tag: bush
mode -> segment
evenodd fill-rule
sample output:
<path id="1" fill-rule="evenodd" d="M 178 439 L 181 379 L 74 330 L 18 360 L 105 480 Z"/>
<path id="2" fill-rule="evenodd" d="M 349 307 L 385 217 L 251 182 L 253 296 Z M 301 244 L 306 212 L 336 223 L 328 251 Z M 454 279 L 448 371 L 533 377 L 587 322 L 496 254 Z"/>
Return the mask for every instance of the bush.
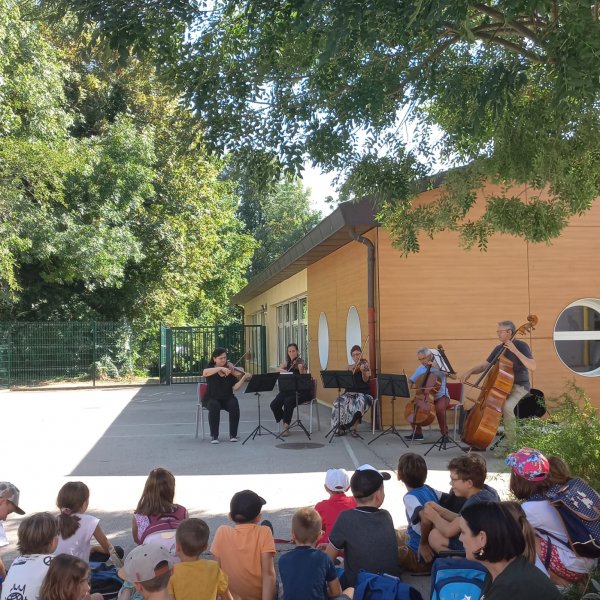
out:
<path id="1" fill-rule="evenodd" d="M 564 393 L 557 398 L 545 400 L 550 419 L 525 419 L 518 422 L 516 442 L 517 448 L 524 447 L 536 448 L 546 455 L 555 455 L 561 457 L 568 465 L 573 475 L 585 479 L 596 489 L 600 489 L 600 417 L 583 390 L 574 381 L 569 383 Z"/>
<path id="2" fill-rule="evenodd" d="M 93 367 L 95 370 L 95 376 L 97 380 L 119 379 L 119 371 L 117 367 L 112 360 L 108 355 L 103 355 L 99 360 L 94 363 Z"/>

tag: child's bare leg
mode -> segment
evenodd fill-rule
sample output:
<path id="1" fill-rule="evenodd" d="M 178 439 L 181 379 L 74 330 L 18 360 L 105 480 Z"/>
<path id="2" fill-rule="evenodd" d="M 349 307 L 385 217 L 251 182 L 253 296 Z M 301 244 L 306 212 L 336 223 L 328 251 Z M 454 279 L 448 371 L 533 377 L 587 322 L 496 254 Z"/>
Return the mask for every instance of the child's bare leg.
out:
<path id="1" fill-rule="evenodd" d="M 429 545 L 435 552 L 446 551 L 449 549 L 449 539 L 442 535 L 437 529 L 433 529 L 429 535 Z"/>

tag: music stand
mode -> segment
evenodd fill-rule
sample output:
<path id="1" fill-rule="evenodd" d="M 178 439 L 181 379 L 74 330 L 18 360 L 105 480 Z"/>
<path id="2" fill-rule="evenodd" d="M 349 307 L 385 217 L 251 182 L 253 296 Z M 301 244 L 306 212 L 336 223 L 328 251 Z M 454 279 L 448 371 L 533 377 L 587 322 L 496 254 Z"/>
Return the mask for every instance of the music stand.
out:
<path id="1" fill-rule="evenodd" d="M 326 370 L 320 372 L 324 388 L 338 388 L 338 398 L 341 394 L 341 388 L 350 388 L 354 386 L 353 375 L 349 370 Z M 326 439 L 329 438 L 329 444 L 342 428 L 341 419 L 341 405 L 338 403 L 338 419 L 337 424 L 333 426 L 325 436 Z"/>
<path id="2" fill-rule="evenodd" d="M 261 436 L 263 430 L 269 434 L 277 437 L 276 434 L 261 424 L 260 396 L 261 392 L 272 391 L 279 376 L 279 373 L 275 372 L 276 373 L 270 373 L 254 375 L 252 377 L 249 381 L 245 390 L 245 393 L 255 393 L 257 399 L 258 421 L 257 427 L 250 433 L 242 443 L 243 446 L 250 438 L 255 439 L 256 435 Z"/>
<path id="3" fill-rule="evenodd" d="M 294 392 L 296 401 L 296 420 L 292 421 L 288 427 L 288 431 L 294 427 L 300 427 L 305 433 L 309 440 L 311 439 L 309 432 L 303 424 L 299 415 L 299 397 L 301 392 L 310 392 L 311 382 L 311 375 L 309 374 L 289 373 L 279 377 L 278 382 L 280 392 Z M 285 430 L 284 430 L 275 437 L 278 439 L 283 439 L 282 435 Z"/>
<path id="4" fill-rule="evenodd" d="M 370 441 L 368 443 L 369 445 L 381 437 L 388 434 L 396 435 L 404 444 L 407 448 L 409 447 L 404 440 L 400 431 L 395 428 L 395 403 L 396 397 L 401 397 L 410 398 L 409 386 L 407 376 L 403 374 L 380 374 L 378 377 L 378 382 L 379 396 L 392 396 L 391 402 L 392 412 L 392 424 L 386 429 Z"/>

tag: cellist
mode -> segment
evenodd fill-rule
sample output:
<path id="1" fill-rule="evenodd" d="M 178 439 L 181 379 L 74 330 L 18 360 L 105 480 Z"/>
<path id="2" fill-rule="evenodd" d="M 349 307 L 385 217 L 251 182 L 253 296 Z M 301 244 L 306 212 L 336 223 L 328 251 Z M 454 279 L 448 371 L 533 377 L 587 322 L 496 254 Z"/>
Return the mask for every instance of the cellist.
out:
<path id="1" fill-rule="evenodd" d="M 516 421 L 514 410 L 518 403 L 530 390 L 529 371 L 536 371 L 536 362 L 528 344 L 521 340 L 513 339 L 517 329 L 513 321 L 505 320 L 499 322 L 496 333 L 501 343 L 496 346 L 485 361 L 472 367 L 458 376 L 465 383 L 471 375 L 484 372 L 490 364 L 494 363 L 501 352 L 506 349 L 504 356 L 513 363 L 514 380 L 512 389 L 503 406 L 504 431 L 508 445 L 514 440 L 516 432 Z"/>
<path id="2" fill-rule="evenodd" d="M 422 347 L 417 350 L 417 359 L 420 364 L 411 376 L 409 380 L 413 389 L 417 387 L 417 380 L 426 374 L 428 366 L 433 365 L 429 372 L 440 379 L 440 387 L 435 395 L 434 400 L 435 411 L 441 435 L 448 436 L 448 428 L 446 418 L 446 411 L 450 402 L 449 395 L 446 384 L 446 379 L 447 373 L 443 371 L 437 366 L 434 365 L 434 354 L 432 350 L 427 347 Z M 408 440 L 424 440 L 421 426 L 417 425 L 413 425 L 413 433 L 403 437 Z"/>

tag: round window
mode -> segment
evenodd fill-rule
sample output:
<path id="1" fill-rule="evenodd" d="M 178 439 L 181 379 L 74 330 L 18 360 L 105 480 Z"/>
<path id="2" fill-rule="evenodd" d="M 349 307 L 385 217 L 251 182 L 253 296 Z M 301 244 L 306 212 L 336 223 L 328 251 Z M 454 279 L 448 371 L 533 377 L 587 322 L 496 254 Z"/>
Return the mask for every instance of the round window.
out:
<path id="1" fill-rule="evenodd" d="M 329 354 L 329 335 L 327 318 L 325 313 L 321 312 L 319 317 L 318 334 L 318 341 L 319 359 L 322 371 L 327 368 Z"/>
<path id="2" fill-rule="evenodd" d="M 351 306 L 348 312 L 346 327 L 346 345 L 348 364 L 354 364 L 349 350 L 355 345 L 361 345 L 361 329 L 360 318 L 356 307 Z M 362 350 L 365 351 L 364 347 Z"/>
<path id="3" fill-rule="evenodd" d="M 600 300 L 587 298 L 575 301 L 565 308 L 559 316 L 555 325 L 553 336 L 554 344 L 557 354 L 566 367 L 579 375 L 591 377 L 600 375 Z"/>

